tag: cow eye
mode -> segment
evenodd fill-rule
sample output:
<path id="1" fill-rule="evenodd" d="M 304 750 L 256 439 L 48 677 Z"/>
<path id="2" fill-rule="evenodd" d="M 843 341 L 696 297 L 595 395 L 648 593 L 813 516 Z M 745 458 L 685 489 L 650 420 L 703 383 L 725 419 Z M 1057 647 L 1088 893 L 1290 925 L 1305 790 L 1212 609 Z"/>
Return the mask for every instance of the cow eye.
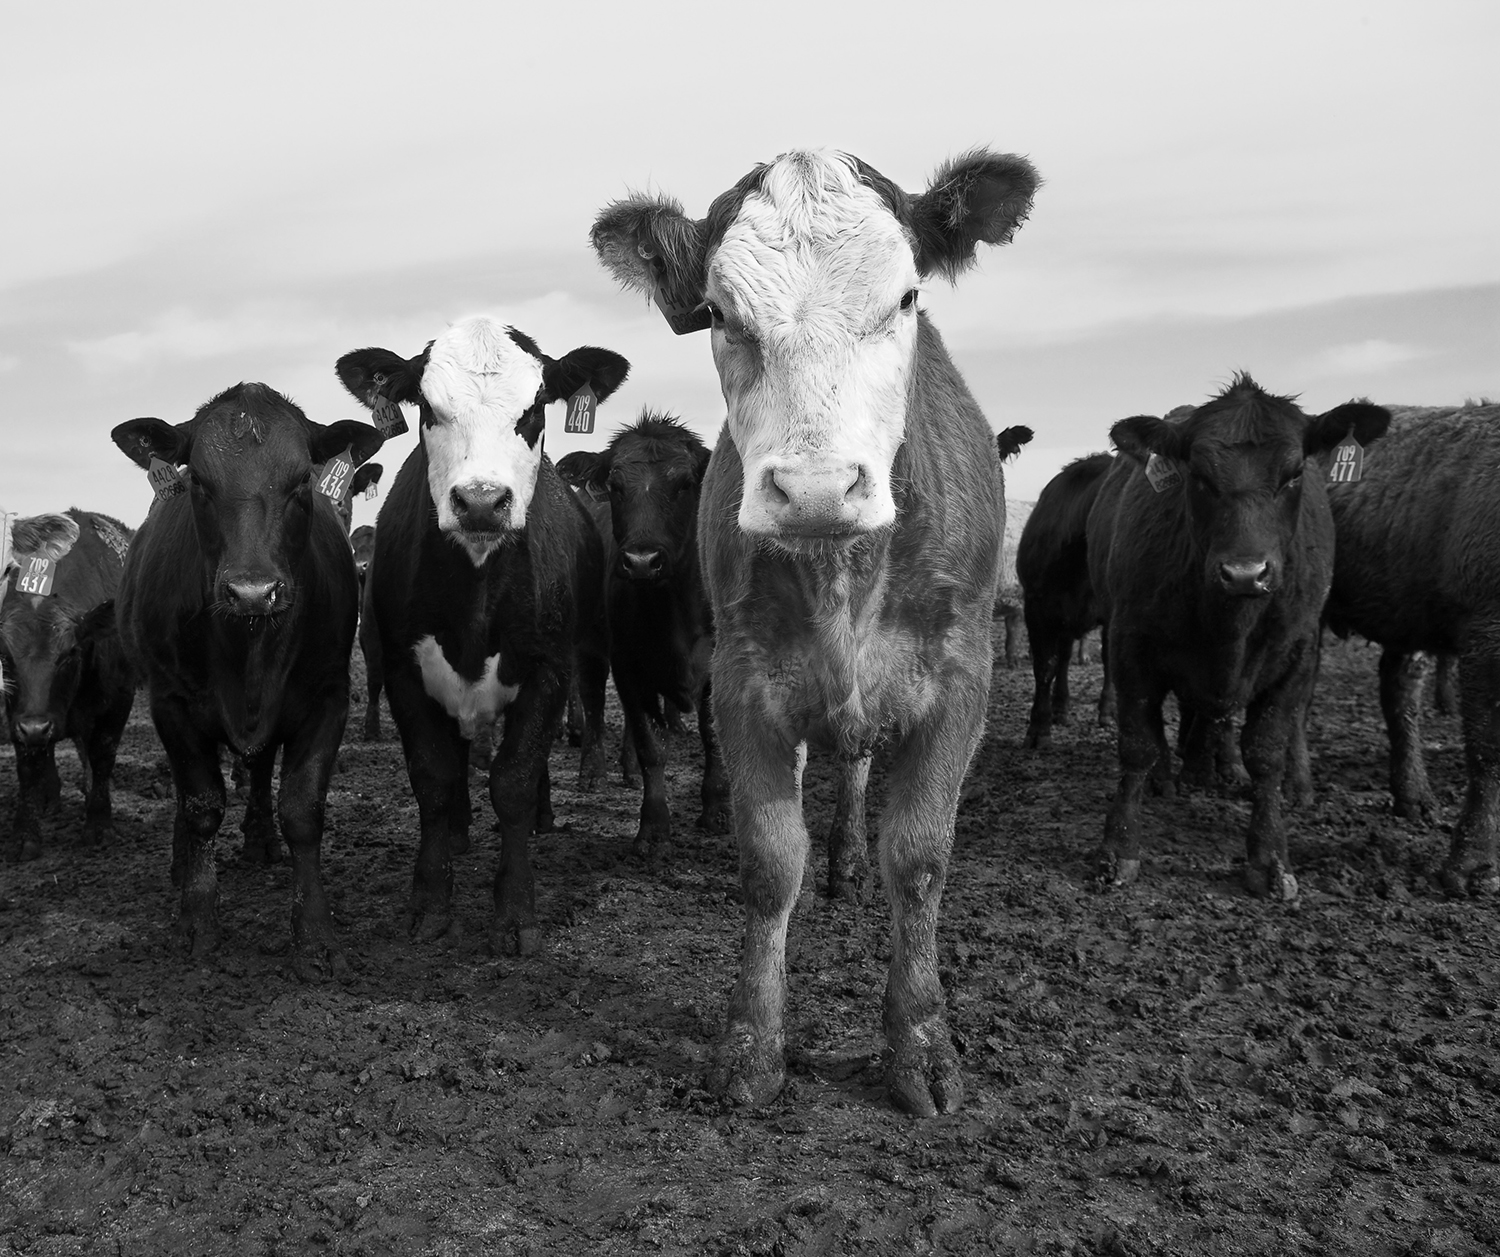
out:
<path id="1" fill-rule="evenodd" d="M 918 288 L 912 288 L 907 291 L 900 300 L 900 309 L 903 311 L 908 311 L 914 308 L 918 298 L 919 292 Z"/>
<path id="2" fill-rule="evenodd" d="M 706 309 L 714 326 L 718 327 L 722 327 L 724 322 L 724 317 L 722 309 L 716 303 L 706 300 L 704 303 Z"/>
<path id="3" fill-rule="evenodd" d="M 1284 493 L 1293 491 L 1300 485 L 1301 473 L 1299 472 L 1291 477 L 1282 484 L 1280 491 Z"/>

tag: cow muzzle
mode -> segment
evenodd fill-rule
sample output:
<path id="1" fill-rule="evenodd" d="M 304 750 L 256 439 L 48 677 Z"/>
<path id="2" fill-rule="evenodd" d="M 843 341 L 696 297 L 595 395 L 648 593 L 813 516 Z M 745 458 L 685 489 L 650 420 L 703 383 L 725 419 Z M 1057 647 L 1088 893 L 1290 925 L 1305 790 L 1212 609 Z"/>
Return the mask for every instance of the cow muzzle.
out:
<path id="1" fill-rule="evenodd" d="M 257 578 L 226 578 L 223 584 L 221 596 L 224 605 L 232 614 L 247 617 L 270 616 L 283 609 L 287 604 L 285 583 L 277 579 L 265 580 Z"/>
<path id="2" fill-rule="evenodd" d="M 756 468 L 747 468 L 746 487 L 740 513 L 740 525 L 747 533 L 775 538 L 852 538 L 892 524 L 896 511 L 888 489 L 866 464 L 850 461 L 765 460 Z"/>
<path id="3" fill-rule="evenodd" d="M 510 530 L 514 495 L 510 488 L 480 483 L 472 483 L 467 485 L 454 487 L 449 493 L 449 504 L 460 531 L 467 533 L 493 534 Z"/>
<path id="4" fill-rule="evenodd" d="M 639 582 L 652 583 L 664 580 L 668 574 L 665 554 L 658 548 L 631 549 L 621 549 L 619 557 L 619 569 L 626 579 Z"/>
<path id="5" fill-rule="evenodd" d="M 1271 562 L 1261 559 L 1223 561 L 1219 566 L 1218 576 L 1221 587 L 1227 594 L 1236 597 L 1260 597 L 1271 593 L 1274 587 L 1274 569 Z"/>
<path id="6" fill-rule="evenodd" d="M 54 738 L 55 725 L 53 721 L 45 716 L 19 716 L 12 723 L 13 735 L 16 742 L 22 746 L 34 748 L 47 746 Z"/>

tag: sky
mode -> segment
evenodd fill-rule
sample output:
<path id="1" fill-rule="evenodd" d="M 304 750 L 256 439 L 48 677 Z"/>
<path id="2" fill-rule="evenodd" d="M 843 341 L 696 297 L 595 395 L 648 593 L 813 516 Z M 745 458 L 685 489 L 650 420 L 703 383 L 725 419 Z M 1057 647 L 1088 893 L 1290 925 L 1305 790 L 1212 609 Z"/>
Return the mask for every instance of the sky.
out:
<path id="1" fill-rule="evenodd" d="M 366 416 L 332 374 L 339 354 L 373 344 L 410 356 L 455 319 L 483 310 L 506 318 L 555 356 L 580 343 L 608 345 L 632 361 L 630 381 L 601 408 L 594 438 L 563 435 L 560 405 L 548 419 L 548 453 L 599 445 L 647 406 L 679 414 L 711 442 L 725 413 L 706 334 L 677 337 L 641 297 L 620 291 L 594 260 L 586 235 L 599 208 L 632 190 L 669 192 L 696 216 L 756 163 L 793 148 L 826 146 L 851 152 L 914 192 L 944 158 L 977 145 L 1028 155 L 1045 178 L 1026 226 L 953 286 L 934 278 L 921 297 L 994 428 L 1027 423 L 1037 436 L 1006 471 L 1010 496 L 1029 500 L 1068 458 L 1104 447 L 1113 420 L 1207 399 L 1239 369 L 1316 412 L 1358 395 L 1396 404 L 1451 404 L 1500 393 L 1500 128 L 1492 75 L 1500 50 L 1500 5 L 1490 0 L 972 3 L 540 5 L 265 2 L 237 5 L 82 3 L 3 8 L 0 155 L 8 192 L 0 199 L 0 508 L 29 514 L 77 505 L 139 523 L 151 499 L 144 477 L 108 439 L 114 424 L 146 414 L 181 423 L 208 397 L 239 380 L 262 380 L 294 398 L 314 421 Z M 413 433 L 378 454 L 389 478 L 414 445 Z M 356 503 L 356 523 L 372 522 L 382 498 Z"/>

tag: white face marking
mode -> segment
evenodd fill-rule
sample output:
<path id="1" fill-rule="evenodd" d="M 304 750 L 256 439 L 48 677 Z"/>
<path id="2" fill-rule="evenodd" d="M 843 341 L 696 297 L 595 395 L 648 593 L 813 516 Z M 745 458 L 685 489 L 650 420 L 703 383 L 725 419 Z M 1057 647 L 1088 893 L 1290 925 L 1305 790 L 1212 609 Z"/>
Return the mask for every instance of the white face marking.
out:
<path id="1" fill-rule="evenodd" d="M 422 638 L 412 649 L 421 673 L 426 693 L 443 707 L 448 714 L 457 720 L 463 737 L 472 741 L 477 732 L 494 724 L 500 713 L 518 695 L 519 687 L 503 685 L 498 681 L 499 653 L 486 658 L 484 675 L 477 681 L 465 681 L 448 662 L 434 636 L 429 635 Z"/>
<path id="2" fill-rule="evenodd" d="M 542 383 L 542 363 L 512 340 L 505 325 L 487 316 L 476 316 L 459 322 L 432 343 L 420 388 L 432 412 L 433 424 L 424 427 L 423 437 L 429 464 L 429 486 L 440 528 L 465 548 L 477 568 L 511 534 L 525 525 L 542 453 L 541 439 L 531 446 L 516 430 L 517 421 L 533 406 Z M 452 499 L 455 492 L 475 504 L 505 503 L 493 512 L 492 527 L 483 527 L 461 518 Z"/>
<path id="3" fill-rule="evenodd" d="M 888 525 L 896 518 L 889 471 L 904 436 L 908 384 L 917 336 L 916 304 L 902 310 L 902 298 L 919 284 L 913 249 L 902 225 L 877 193 L 859 180 L 850 159 L 839 154 L 799 153 L 782 156 L 766 173 L 760 191 L 746 197 L 739 214 L 708 261 L 706 298 L 723 312 L 724 324 L 713 329 L 713 349 L 727 406 L 730 431 L 744 464 L 745 488 L 738 522 L 745 531 L 786 541 L 809 536 L 850 536 Z"/>

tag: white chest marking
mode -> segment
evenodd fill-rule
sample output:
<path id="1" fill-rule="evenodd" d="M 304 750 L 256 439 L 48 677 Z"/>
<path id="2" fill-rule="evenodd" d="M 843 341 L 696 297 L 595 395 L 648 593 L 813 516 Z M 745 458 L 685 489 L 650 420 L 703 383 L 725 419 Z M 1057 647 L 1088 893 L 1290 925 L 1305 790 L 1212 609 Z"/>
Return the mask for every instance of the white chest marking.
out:
<path id="1" fill-rule="evenodd" d="M 459 722 L 461 736 L 472 741 L 477 732 L 494 724 L 500 713 L 518 695 L 519 687 L 503 685 L 498 678 L 500 653 L 487 657 L 483 676 L 476 681 L 465 681 L 448 662 L 434 636 L 428 634 L 413 647 L 413 654 L 421 672 L 426 693 L 441 705 L 447 713 Z"/>

